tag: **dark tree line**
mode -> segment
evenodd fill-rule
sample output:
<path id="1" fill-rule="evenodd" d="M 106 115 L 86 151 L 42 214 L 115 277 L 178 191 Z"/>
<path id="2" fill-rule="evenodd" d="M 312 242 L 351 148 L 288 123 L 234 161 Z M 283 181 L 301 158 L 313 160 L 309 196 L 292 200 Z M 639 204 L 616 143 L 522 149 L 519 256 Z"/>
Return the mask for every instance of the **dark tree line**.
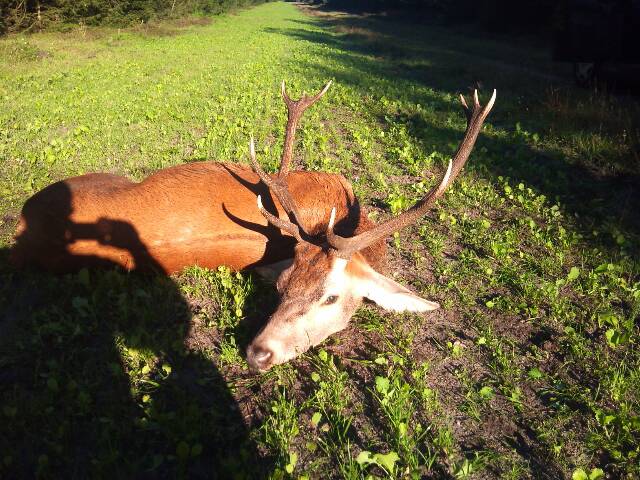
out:
<path id="1" fill-rule="evenodd" d="M 399 0 L 311 0 L 316 4 L 323 4 L 331 8 L 373 12 L 388 11 L 400 14 L 404 13 L 418 19 L 422 17 L 431 17 L 435 15 L 446 21 L 457 22 L 472 22 L 494 31 L 509 31 L 520 28 L 534 29 L 549 27 L 560 2 L 555 0 Z"/>
<path id="2" fill-rule="evenodd" d="M 270 0 L 0 0 L 0 33 L 19 31 L 35 31 L 55 25 L 75 24 L 124 26 L 156 19 L 197 13 L 208 14 L 217 14 L 238 7 L 242 7 L 265 2 Z"/>

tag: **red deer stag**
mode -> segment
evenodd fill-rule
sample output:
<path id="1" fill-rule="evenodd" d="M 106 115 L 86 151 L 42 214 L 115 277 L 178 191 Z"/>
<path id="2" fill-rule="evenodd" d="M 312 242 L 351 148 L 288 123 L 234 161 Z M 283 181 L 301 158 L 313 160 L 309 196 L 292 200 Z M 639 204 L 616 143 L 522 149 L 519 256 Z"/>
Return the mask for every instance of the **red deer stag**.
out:
<path id="1" fill-rule="evenodd" d="M 461 95 L 462 106 L 467 118 L 467 128 L 461 143 L 440 183 L 409 210 L 379 225 L 371 222 L 353 194 L 351 186 L 341 175 L 289 170 L 297 125 L 304 111 L 324 95 L 332 82 L 314 96 L 303 95 L 297 102 L 288 97 L 283 81 L 282 94 L 288 110 L 288 119 L 280 168 L 277 174 L 267 175 L 257 163 L 252 139 L 250 145 L 250 155 L 253 171 L 245 165 L 203 162 L 181 165 L 161 170 L 139 183 L 111 174 L 93 173 L 60 181 L 47 187 L 27 200 L 21 214 L 11 258 L 15 266 L 34 266 L 53 271 L 72 271 L 83 267 L 116 265 L 128 270 L 153 270 L 170 274 L 192 264 L 213 268 L 224 264 L 238 270 L 260 266 L 278 274 L 276 286 L 281 298 L 279 306 L 247 349 L 247 361 L 253 369 L 262 371 L 291 359 L 344 328 L 364 297 L 389 310 L 422 312 L 439 308 L 438 304 L 421 298 L 383 274 L 386 254 L 385 238 L 393 232 L 415 222 L 427 212 L 460 172 L 470 154 L 483 123 L 495 101 L 496 91 L 484 108 L 480 106 L 476 91 L 470 108 Z"/>

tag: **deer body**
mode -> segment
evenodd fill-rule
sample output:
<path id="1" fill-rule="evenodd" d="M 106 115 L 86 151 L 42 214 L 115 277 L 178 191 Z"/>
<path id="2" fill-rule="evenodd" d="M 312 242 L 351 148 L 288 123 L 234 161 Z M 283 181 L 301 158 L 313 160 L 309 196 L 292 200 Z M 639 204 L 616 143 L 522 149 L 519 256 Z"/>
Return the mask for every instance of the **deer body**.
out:
<path id="1" fill-rule="evenodd" d="M 257 161 L 252 138 L 250 145 L 251 171 L 247 166 L 218 163 L 195 163 L 165 169 L 138 183 L 110 174 L 90 174 L 58 182 L 37 193 L 24 204 L 11 258 L 17 266 L 33 264 L 53 271 L 67 271 L 86 266 L 117 265 L 127 269 L 145 269 L 171 273 L 193 264 L 209 267 L 224 265 L 237 269 L 274 264 L 280 303 L 263 328 L 247 348 L 247 361 L 254 370 L 262 371 L 293 358 L 344 327 L 365 297 L 387 310 L 423 312 L 439 308 L 439 304 L 423 299 L 382 273 L 385 262 L 385 238 L 422 217 L 443 194 L 462 169 L 471 152 L 484 121 L 495 101 L 495 93 L 483 108 L 475 91 L 471 108 L 460 98 L 468 122 L 465 134 L 440 183 L 406 212 L 375 226 L 360 207 L 349 184 L 342 176 L 315 172 L 289 171 L 296 129 L 302 113 L 325 94 L 331 82 L 318 94 L 294 101 L 286 93 L 283 81 L 282 95 L 289 112 L 281 164 L 277 175 L 266 175 Z"/>
<path id="2" fill-rule="evenodd" d="M 12 253 L 12 261 L 18 265 L 31 265 L 59 272 L 72 271 L 84 267 L 112 265 L 129 270 L 154 270 L 172 274 L 192 264 L 210 268 L 224 265 L 240 270 L 293 258 L 294 238 L 271 226 L 256 207 L 256 195 L 269 198 L 268 189 L 247 165 L 199 162 L 163 169 L 137 184 L 121 176 L 94 173 L 67 179 L 53 184 L 39 192 L 27 201 L 23 209 L 16 235 L 17 241 Z M 345 233 L 349 234 L 367 229 L 373 225 L 359 208 L 349 183 L 340 175 L 317 172 L 294 171 L 289 173 L 289 186 L 305 222 L 318 232 L 325 232 L 332 207 L 338 207 L 338 217 Z M 373 264 L 379 264 L 383 257 L 384 242 L 379 242 L 370 258 Z M 271 212 L 285 215 L 281 205 L 276 201 L 268 205 Z"/>

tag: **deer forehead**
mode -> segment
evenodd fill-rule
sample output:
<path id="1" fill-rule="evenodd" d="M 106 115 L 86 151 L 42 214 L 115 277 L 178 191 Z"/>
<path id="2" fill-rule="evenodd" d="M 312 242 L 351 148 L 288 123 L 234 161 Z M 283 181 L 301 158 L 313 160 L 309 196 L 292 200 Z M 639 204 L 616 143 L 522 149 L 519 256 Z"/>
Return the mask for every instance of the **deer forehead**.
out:
<path id="1" fill-rule="evenodd" d="M 296 259 L 286 283 L 285 289 L 287 296 L 296 296 L 312 302 L 320 301 L 325 295 L 341 294 L 349 284 L 347 272 L 347 260 L 335 256 L 318 248 L 318 251 L 297 252 Z"/>
<path id="2" fill-rule="evenodd" d="M 349 286 L 349 277 L 347 269 L 348 260 L 334 256 L 332 264 L 325 281 L 325 285 L 328 290 L 332 290 L 328 294 L 342 293 L 343 290 Z"/>

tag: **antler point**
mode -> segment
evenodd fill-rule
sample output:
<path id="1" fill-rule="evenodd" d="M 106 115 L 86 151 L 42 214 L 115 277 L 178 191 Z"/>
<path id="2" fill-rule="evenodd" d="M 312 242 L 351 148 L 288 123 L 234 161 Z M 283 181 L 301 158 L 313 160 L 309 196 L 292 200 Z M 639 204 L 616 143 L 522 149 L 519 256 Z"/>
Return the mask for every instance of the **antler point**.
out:
<path id="1" fill-rule="evenodd" d="M 328 230 L 333 230 L 334 223 L 335 221 L 336 209 L 334 206 L 331 211 L 328 227 Z"/>
<path id="2" fill-rule="evenodd" d="M 491 110 L 495 102 L 497 94 L 497 90 L 495 89 L 494 89 L 491 97 L 485 107 L 486 115 Z"/>
<path id="3" fill-rule="evenodd" d="M 255 145 L 253 135 L 251 135 L 249 145 L 250 150 L 250 154 L 253 159 L 255 159 Z"/>

